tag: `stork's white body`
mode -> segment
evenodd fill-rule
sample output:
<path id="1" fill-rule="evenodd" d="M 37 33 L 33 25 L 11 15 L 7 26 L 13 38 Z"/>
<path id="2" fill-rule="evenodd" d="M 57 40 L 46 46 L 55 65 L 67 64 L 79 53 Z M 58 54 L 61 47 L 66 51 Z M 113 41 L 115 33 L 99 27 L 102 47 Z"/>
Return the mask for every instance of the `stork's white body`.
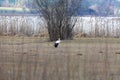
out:
<path id="1" fill-rule="evenodd" d="M 56 49 L 61 41 L 60 38 L 55 42 L 54 46 Z"/>
<path id="2" fill-rule="evenodd" d="M 62 41 L 58 40 L 54 43 L 60 43 Z"/>

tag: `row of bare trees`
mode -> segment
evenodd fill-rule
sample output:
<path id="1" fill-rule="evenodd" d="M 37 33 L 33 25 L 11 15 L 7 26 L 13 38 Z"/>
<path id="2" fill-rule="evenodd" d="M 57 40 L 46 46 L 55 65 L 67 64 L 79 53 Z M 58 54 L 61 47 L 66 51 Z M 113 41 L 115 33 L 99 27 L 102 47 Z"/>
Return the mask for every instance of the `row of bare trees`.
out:
<path id="1" fill-rule="evenodd" d="M 112 37 L 119 38 L 120 36 L 120 19 L 116 17 L 80 17 L 76 20 L 78 20 L 77 25 L 76 23 L 74 31 L 76 35 L 77 33 L 77 37 L 79 35 L 80 38 L 81 36 L 88 37 Z"/>
<path id="2" fill-rule="evenodd" d="M 44 24 L 43 26 L 43 23 L 41 19 L 38 20 L 38 17 L 34 17 L 28 16 L 30 17 L 24 16 L 0 16 L 1 20 L 0 18 L 0 35 L 3 36 L 16 36 L 14 35 L 21 36 L 30 36 L 35 35 L 36 36 L 40 36 L 40 34 L 46 34 L 47 31 L 46 30 L 44 26 L 46 25 Z"/>
<path id="3" fill-rule="evenodd" d="M 113 37 L 119 38 L 120 36 L 120 20 L 119 18 L 105 17 L 107 18 L 101 17 L 74 17 L 72 21 L 73 21 L 73 24 L 76 19 L 77 21 L 74 28 L 74 36 L 81 37 L 83 36 L 84 37 Z M 6 16 L 1 16 L 0 23 L 0 35 L 7 36 L 16 36 L 14 35 L 19 36 L 42 36 L 47 35 L 48 37 L 48 32 L 46 26 L 47 25 L 43 22 L 42 21 L 43 19 L 40 20 L 38 17 L 22 17 L 18 16 L 20 17 L 8 16 L 10 17 Z M 65 30 L 62 34 L 65 34 Z M 51 34 L 53 34 L 52 31 Z"/>

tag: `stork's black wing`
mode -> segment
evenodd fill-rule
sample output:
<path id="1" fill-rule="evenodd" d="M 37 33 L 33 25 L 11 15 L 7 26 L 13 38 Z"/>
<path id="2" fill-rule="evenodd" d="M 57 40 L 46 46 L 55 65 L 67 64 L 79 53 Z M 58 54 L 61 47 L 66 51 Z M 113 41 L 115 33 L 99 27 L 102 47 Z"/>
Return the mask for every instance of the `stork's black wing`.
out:
<path id="1" fill-rule="evenodd" d="M 54 46 L 56 49 L 58 47 L 59 43 L 55 43 Z"/>

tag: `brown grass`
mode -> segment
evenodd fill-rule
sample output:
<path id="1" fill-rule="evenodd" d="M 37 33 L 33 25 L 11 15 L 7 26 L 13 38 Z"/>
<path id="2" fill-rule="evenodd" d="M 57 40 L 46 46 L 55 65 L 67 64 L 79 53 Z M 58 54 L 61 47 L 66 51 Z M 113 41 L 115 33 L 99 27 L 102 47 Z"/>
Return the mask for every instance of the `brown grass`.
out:
<path id="1" fill-rule="evenodd" d="M 114 80 L 119 80 L 120 78 L 120 55 L 114 54 L 120 50 L 120 39 L 106 38 L 85 38 L 70 40 L 65 41 L 67 40 L 62 41 L 58 48 L 54 48 L 53 43 L 54 42 L 49 42 L 45 41 L 46 39 L 47 38 L 27 37 L 0 37 L 0 80 L 49 80 L 107 80 L 105 79 Z M 107 43 L 107 48 L 106 46 Z M 107 75 L 108 77 L 105 76 Z"/>

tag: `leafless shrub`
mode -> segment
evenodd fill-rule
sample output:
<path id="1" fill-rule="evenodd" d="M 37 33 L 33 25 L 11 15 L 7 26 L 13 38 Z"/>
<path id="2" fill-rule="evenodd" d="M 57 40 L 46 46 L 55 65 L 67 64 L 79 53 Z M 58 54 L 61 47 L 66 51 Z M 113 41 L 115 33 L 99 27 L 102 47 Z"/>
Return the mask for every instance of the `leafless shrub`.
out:
<path id="1" fill-rule="evenodd" d="M 25 37 L 26 35 L 22 33 L 18 33 L 14 36 L 17 37 Z"/>
<path id="2" fill-rule="evenodd" d="M 36 37 L 40 37 L 40 35 L 38 34 L 34 34 L 31 36 Z"/>
<path id="3" fill-rule="evenodd" d="M 36 37 L 48 37 L 49 36 L 48 33 L 37 33 L 39 34 L 34 34 L 31 36 Z"/>
<path id="4" fill-rule="evenodd" d="M 86 33 L 78 33 L 74 34 L 74 37 L 77 38 L 85 37 L 89 37 L 90 36 Z"/>

